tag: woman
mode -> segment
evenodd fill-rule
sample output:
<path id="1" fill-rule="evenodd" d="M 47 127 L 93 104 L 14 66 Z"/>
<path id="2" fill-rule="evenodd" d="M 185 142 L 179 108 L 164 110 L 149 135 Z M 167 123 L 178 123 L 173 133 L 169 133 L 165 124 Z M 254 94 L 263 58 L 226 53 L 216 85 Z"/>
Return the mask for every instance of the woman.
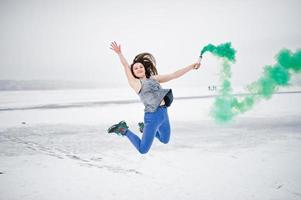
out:
<path id="1" fill-rule="evenodd" d="M 194 63 L 172 73 L 163 75 L 158 75 L 155 59 L 150 53 L 141 53 L 135 57 L 131 65 L 128 64 L 121 51 L 121 45 L 118 45 L 115 41 L 111 43 L 111 48 L 118 56 L 124 68 L 127 79 L 130 86 L 139 96 L 145 107 L 144 112 L 144 124 L 139 122 L 140 130 L 143 134 L 141 139 L 129 129 L 125 121 L 122 121 L 117 124 L 115 124 L 108 129 L 108 133 L 115 133 L 119 135 L 126 136 L 141 154 L 146 154 L 149 150 L 155 137 L 159 139 L 159 141 L 165 144 L 169 142 L 170 136 L 170 126 L 167 109 L 171 104 L 173 100 L 172 89 L 163 89 L 160 84 L 178 78 L 193 69 L 197 69 L 201 66 L 199 62 Z"/>

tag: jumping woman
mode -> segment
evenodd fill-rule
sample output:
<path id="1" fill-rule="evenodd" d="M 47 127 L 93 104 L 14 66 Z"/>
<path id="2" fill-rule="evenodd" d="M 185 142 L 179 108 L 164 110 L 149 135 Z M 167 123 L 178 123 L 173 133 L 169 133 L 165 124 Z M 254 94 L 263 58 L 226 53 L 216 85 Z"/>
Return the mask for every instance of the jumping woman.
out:
<path id="1" fill-rule="evenodd" d="M 171 104 L 173 100 L 172 89 L 163 89 L 160 84 L 180 77 L 193 69 L 197 69 L 201 66 L 199 62 L 193 63 L 172 73 L 159 76 L 156 67 L 156 62 L 153 56 L 149 53 L 141 53 L 134 58 L 133 62 L 130 66 L 122 54 L 120 43 L 119 46 L 115 41 L 111 43 L 111 48 L 118 56 L 124 68 L 127 79 L 130 86 L 139 96 L 145 107 L 144 112 L 144 123 L 139 123 L 140 130 L 143 134 L 141 139 L 129 129 L 125 121 L 121 121 L 118 123 L 113 125 L 108 129 L 108 133 L 115 133 L 118 135 L 126 136 L 135 147 L 142 155 L 148 152 L 152 144 L 155 137 L 159 139 L 160 142 L 167 144 L 170 138 L 170 125 L 167 109 Z"/>

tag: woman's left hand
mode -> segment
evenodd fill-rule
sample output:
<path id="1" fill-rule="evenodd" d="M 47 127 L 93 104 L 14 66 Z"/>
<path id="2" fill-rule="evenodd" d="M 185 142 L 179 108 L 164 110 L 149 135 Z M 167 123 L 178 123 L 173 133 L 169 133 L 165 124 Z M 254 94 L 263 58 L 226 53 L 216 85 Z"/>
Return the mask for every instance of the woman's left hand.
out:
<path id="1" fill-rule="evenodd" d="M 197 62 L 193 64 L 193 69 L 196 69 L 194 70 L 198 69 L 200 69 L 198 68 L 202 65 L 201 64 L 200 62 Z"/>

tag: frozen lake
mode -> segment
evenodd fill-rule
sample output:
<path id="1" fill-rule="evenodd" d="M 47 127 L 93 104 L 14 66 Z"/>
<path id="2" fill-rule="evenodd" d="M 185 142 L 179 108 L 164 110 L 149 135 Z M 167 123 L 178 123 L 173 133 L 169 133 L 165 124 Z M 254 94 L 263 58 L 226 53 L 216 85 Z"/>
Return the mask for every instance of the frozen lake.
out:
<path id="1" fill-rule="evenodd" d="M 135 103 L 138 99 L 135 94 L 126 91 L 104 96 L 92 91 L 82 91 L 30 91 L 5 92 L 0 94 L 1 109 L 14 108 L 0 111 L 0 199 L 12 200 L 69 199 L 171 199 L 284 199 L 288 200 L 301 199 L 301 105 L 301 93 L 276 94 L 269 101 L 261 101 L 251 111 L 239 116 L 229 124 L 223 125 L 216 124 L 208 115 L 214 98 L 186 99 L 176 99 L 169 110 L 172 132 L 170 144 L 165 145 L 155 141 L 149 153 L 141 156 L 126 138 L 107 134 L 106 130 L 110 125 L 123 119 L 127 121 L 133 131 L 138 131 L 137 123 L 143 119 L 143 104 Z M 180 97 L 213 94 L 209 93 L 183 90 L 174 92 Z M 92 106 L 86 102 L 112 101 L 121 99 L 134 100 L 132 103 L 99 104 Z M 50 105 L 73 105 L 84 102 L 83 106 L 48 107 Z"/>

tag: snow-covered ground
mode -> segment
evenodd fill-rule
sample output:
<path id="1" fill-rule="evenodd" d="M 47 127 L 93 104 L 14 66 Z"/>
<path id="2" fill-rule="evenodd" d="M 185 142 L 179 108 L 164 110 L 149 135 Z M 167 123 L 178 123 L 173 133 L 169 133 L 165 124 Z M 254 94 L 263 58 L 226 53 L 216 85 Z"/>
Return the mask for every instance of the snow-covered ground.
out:
<path id="1" fill-rule="evenodd" d="M 169 111 L 172 130 L 171 142 L 165 145 L 156 140 L 148 154 L 140 155 L 126 138 L 107 134 L 106 129 L 112 124 L 124 119 L 133 131 L 138 131 L 137 123 L 143 119 L 143 107 L 142 103 L 100 105 L 96 106 L 42 109 L 18 109 L 7 111 L 0 111 L 0 199 L 13 200 L 87 199 L 91 200 L 130 199 L 213 199 L 250 200 L 277 199 L 293 200 L 301 199 L 301 93 L 290 93 L 288 94 L 277 94 L 267 101 L 261 101 L 250 111 L 238 117 L 231 123 L 224 125 L 216 124 L 208 115 L 214 98 L 175 100 Z M 137 99 L 134 93 L 122 92 L 103 91 L 99 93 L 84 90 L 72 91 L 21 91 L 0 93 L 0 109 L 81 102 L 115 100 L 120 98 Z M 174 89 L 175 96 L 199 95 L 194 89 L 180 91 Z"/>

